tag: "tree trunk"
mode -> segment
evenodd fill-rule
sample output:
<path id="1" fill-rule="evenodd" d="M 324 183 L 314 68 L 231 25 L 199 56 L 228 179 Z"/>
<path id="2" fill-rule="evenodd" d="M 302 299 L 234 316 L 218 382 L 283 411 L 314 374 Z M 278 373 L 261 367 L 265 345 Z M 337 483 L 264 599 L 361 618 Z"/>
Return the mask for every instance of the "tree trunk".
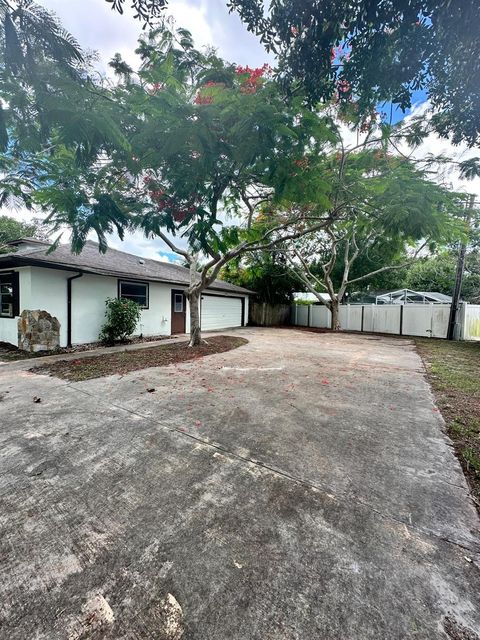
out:
<path id="1" fill-rule="evenodd" d="M 331 327 L 332 331 L 340 331 L 339 316 L 339 303 L 338 299 L 335 299 L 330 302 L 331 320 Z"/>
<path id="2" fill-rule="evenodd" d="M 197 290 L 192 292 L 188 292 L 188 296 L 190 311 L 190 336 L 189 347 L 192 347 L 200 345 L 202 341 L 201 335 L 200 314 L 200 294 Z"/>

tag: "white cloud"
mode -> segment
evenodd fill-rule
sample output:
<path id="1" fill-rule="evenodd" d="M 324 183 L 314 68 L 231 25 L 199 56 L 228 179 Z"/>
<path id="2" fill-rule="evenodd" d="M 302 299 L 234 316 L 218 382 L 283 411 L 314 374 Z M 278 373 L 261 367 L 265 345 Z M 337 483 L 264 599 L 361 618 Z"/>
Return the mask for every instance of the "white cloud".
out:
<path id="1" fill-rule="evenodd" d="M 142 33 L 143 23 L 133 18 L 133 13 L 127 0 L 123 16 L 111 9 L 111 5 L 104 0 L 42 0 L 41 4 L 57 14 L 65 28 L 73 34 L 84 48 L 98 51 L 100 58 L 100 68 L 105 71 L 108 62 L 117 51 L 128 63 L 136 67 L 138 60 L 134 53 L 138 38 Z M 196 47 L 212 46 L 218 49 L 218 53 L 230 61 L 257 66 L 271 60 L 257 38 L 247 30 L 235 13 L 230 14 L 224 0 L 171 0 L 164 15 L 173 17 L 177 26 L 185 28 L 192 32 Z"/>
<path id="2" fill-rule="evenodd" d="M 116 235 L 109 236 L 108 241 L 109 246 L 113 248 L 149 259 L 172 263 L 177 262 L 181 262 L 181 256 L 174 257 L 170 255 L 164 255 L 172 253 L 162 240 L 157 238 L 146 238 L 140 231 L 126 234 L 123 241 Z M 93 235 L 92 240 L 96 241 Z"/>
<path id="3" fill-rule="evenodd" d="M 418 159 L 425 158 L 429 153 L 435 156 L 444 155 L 457 162 L 480 156 L 480 150 L 477 148 L 469 148 L 466 144 L 454 145 L 448 140 L 442 138 L 436 134 L 431 133 L 417 149 L 412 153 L 413 157 Z M 458 170 L 455 165 L 448 165 L 445 170 L 439 172 L 435 179 L 440 181 L 453 190 L 476 195 L 477 203 L 480 199 L 480 178 L 475 178 L 471 180 L 462 179 Z M 420 116 L 425 116 L 430 104 L 426 102 L 422 104 L 415 106 L 410 115 L 406 116 L 405 123 L 408 123 L 413 117 Z M 409 149 L 404 145 L 401 151 Z"/>

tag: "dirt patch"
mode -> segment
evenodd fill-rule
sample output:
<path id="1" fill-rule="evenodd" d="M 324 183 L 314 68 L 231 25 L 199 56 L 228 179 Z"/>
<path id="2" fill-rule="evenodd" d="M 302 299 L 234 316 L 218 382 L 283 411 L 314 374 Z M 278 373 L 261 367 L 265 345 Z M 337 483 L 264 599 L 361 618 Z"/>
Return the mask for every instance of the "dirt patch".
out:
<path id="1" fill-rule="evenodd" d="M 144 349 L 132 350 L 70 360 L 64 360 L 31 368 L 29 371 L 39 374 L 47 374 L 72 381 L 79 381 L 116 374 L 123 374 L 136 370 L 152 367 L 166 366 L 177 363 L 196 359 L 204 356 L 231 350 L 248 343 L 245 338 L 226 336 L 215 336 L 205 340 L 202 345 L 192 348 L 188 347 L 188 342 L 164 345 Z"/>
<path id="2" fill-rule="evenodd" d="M 469 482 L 476 505 L 480 513 L 480 342 L 452 342 L 444 340 L 416 339 L 416 345 L 426 367 L 429 381 L 434 391 L 438 406 L 446 422 L 448 435 L 454 443 L 456 452 Z"/>

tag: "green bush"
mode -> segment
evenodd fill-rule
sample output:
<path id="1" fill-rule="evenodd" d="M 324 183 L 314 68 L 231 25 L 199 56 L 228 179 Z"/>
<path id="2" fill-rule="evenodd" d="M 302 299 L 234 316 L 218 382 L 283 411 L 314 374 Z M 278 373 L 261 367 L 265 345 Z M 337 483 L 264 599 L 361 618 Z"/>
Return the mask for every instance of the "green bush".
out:
<path id="1" fill-rule="evenodd" d="M 113 344 L 118 341 L 124 341 L 133 334 L 140 318 L 141 308 L 136 302 L 122 298 L 121 299 L 107 298 L 106 303 L 105 321 L 102 327 L 99 338 L 104 344 Z"/>

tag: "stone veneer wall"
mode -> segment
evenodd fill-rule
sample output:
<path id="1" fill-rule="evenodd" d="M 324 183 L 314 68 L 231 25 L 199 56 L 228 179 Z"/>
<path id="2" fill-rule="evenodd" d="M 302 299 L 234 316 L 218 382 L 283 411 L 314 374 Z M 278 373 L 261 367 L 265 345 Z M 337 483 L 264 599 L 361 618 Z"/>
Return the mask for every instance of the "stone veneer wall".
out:
<path id="1" fill-rule="evenodd" d="M 30 352 L 34 352 L 58 348 L 60 343 L 60 322 L 46 311 L 40 310 L 24 310 L 20 316 L 18 322 L 18 344 L 19 348 Z"/>

